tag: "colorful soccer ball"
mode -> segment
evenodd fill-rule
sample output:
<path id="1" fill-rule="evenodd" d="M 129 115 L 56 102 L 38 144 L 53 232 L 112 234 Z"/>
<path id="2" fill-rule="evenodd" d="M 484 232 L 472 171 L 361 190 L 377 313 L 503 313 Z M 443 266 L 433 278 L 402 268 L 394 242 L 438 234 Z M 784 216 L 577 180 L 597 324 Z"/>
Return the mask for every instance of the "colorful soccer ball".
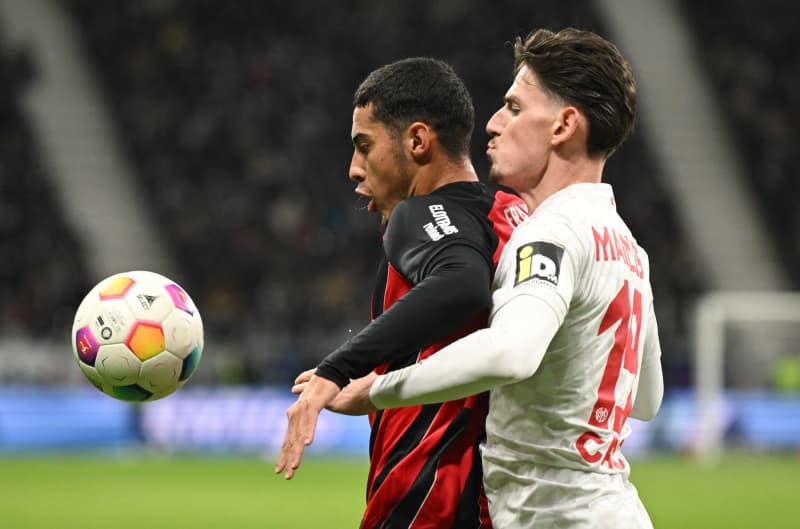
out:
<path id="1" fill-rule="evenodd" d="M 106 394 L 124 401 L 152 401 L 169 395 L 185 384 L 195 371 L 201 358 L 204 342 L 201 316 L 188 294 L 176 283 L 158 274 L 145 271 L 132 271 L 113 275 L 98 283 L 86 296 L 77 309 L 72 330 L 72 347 L 78 366 L 92 384 Z"/>

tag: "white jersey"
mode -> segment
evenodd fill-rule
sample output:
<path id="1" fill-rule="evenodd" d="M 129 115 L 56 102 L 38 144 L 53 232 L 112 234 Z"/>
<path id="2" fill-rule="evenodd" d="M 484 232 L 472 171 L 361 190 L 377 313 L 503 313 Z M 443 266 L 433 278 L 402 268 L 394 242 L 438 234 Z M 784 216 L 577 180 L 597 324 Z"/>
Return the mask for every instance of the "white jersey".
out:
<path id="1" fill-rule="evenodd" d="M 495 529 L 542 527 L 578 529 L 647 529 L 653 527 L 633 485 L 628 480 L 629 464 L 619 450 L 630 431 L 625 419 L 631 414 L 641 419 L 653 418 L 664 394 L 657 329 L 652 303 L 648 258 L 617 213 L 611 186 L 604 184 L 574 184 L 550 196 L 516 229 L 504 249 L 496 271 L 490 327 L 475 332 L 451 344 L 423 362 L 379 376 L 370 390 L 370 398 L 378 408 L 446 401 L 490 389 L 490 404 L 482 453 L 485 489 Z"/>
<path id="2" fill-rule="evenodd" d="M 636 397 L 638 377 L 644 354 L 660 355 L 657 337 L 644 338 L 653 314 L 648 258 L 616 211 L 612 188 L 606 184 L 574 184 L 552 195 L 540 205 L 529 219 L 516 229 L 508 243 L 496 271 L 492 316 L 515 296 L 534 296 L 546 302 L 562 323 L 533 377 L 492 389 L 487 427 L 486 458 L 511 465 L 520 459 L 549 466 L 606 473 L 628 473 L 630 467 L 619 449 L 630 431 L 626 421 Z"/>

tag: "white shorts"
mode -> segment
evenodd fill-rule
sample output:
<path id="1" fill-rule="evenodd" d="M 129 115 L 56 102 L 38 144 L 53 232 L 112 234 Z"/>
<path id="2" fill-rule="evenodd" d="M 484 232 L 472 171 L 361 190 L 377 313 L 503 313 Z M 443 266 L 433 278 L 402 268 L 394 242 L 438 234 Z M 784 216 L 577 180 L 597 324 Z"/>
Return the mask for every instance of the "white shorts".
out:
<path id="1" fill-rule="evenodd" d="M 652 529 L 653 525 L 635 487 L 624 474 L 604 474 L 528 464 L 496 464 L 484 456 L 483 464 L 485 489 L 489 503 L 489 509 L 494 529 Z"/>

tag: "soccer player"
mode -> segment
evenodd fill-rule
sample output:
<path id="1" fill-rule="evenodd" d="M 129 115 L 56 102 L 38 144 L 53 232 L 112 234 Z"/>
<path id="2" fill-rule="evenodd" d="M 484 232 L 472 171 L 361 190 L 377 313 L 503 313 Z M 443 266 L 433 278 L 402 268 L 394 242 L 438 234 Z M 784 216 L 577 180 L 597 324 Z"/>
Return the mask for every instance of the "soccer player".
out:
<path id="1" fill-rule="evenodd" d="M 508 189 L 479 182 L 469 158 L 469 145 L 475 117 L 471 99 L 461 79 L 442 61 L 416 57 L 389 64 L 371 73 L 356 90 L 351 135 L 355 147 L 348 176 L 357 183 L 356 193 L 370 199 L 368 209 L 381 214 L 385 227 L 383 242 L 386 260 L 381 266 L 373 299 L 373 322 L 322 361 L 304 385 L 305 391 L 288 410 L 289 426 L 275 469 L 291 479 L 298 465 L 319 413 L 344 386 L 373 372 L 386 373 L 429 357 L 446 344 L 487 324 L 494 268 L 513 227 L 527 217 L 524 201 Z M 443 403 L 381 411 L 371 415 L 370 464 L 367 486 L 367 504 L 361 527 L 462 529 L 490 527 L 482 480 L 479 445 L 484 440 L 488 395 L 484 393 Z"/>
<path id="2" fill-rule="evenodd" d="M 649 421 L 657 412 L 663 395 L 660 351 L 647 256 L 617 212 L 612 187 L 601 182 L 605 162 L 627 137 L 635 124 L 636 90 L 630 66 L 613 44 L 590 32 L 567 29 L 556 33 L 541 29 L 515 42 L 515 77 L 503 104 L 487 124 L 491 179 L 516 189 L 526 200 L 531 215 L 514 233 L 504 249 L 494 279 L 490 326 L 455 342 L 419 364 L 385 374 L 361 385 L 337 406 L 340 411 L 373 405 L 383 409 L 448 400 L 491 389 L 486 441 L 482 448 L 484 483 L 495 529 L 542 527 L 575 528 L 652 528 L 650 519 L 629 478 L 630 466 L 620 449 L 629 431 L 628 416 Z"/>

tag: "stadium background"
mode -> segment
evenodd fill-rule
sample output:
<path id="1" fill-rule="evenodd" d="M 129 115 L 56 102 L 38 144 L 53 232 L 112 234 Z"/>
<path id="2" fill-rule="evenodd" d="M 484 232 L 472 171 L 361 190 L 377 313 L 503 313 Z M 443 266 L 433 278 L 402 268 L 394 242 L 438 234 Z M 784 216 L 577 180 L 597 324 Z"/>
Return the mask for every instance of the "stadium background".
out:
<path id="1" fill-rule="evenodd" d="M 268 479 L 270 458 L 280 440 L 290 380 L 367 322 L 368 300 L 379 249 L 377 223 L 355 199 L 347 174 L 352 91 L 369 71 L 391 60 L 425 54 L 450 61 L 471 89 L 476 107 L 473 159 L 480 174 L 486 174 L 484 126 L 510 82 L 512 55 L 509 41 L 535 27 L 581 26 L 612 38 L 631 59 L 639 81 L 641 112 L 635 135 L 610 159 L 605 176 L 615 186 L 619 210 L 650 255 L 668 395 L 656 421 L 636 426 L 626 449 L 641 470 L 643 495 L 663 527 L 752 527 L 746 512 L 775 512 L 771 527 L 792 527 L 800 511 L 786 496 L 800 445 L 800 351 L 796 327 L 741 326 L 727 330 L 724 418 L 728 455 L 705 482 L 706 468 L 681 458 L 693 450 L 698 428 L 695 396 L 695 307 L 707 293 L 718 290 L 795 291 L 800 285 L 800 191 L 797 178 L 800 110 L 800 45 L 789 1 L 527 1 L 341 2 L 5 0 L 0 5 L 0 456 L 1 527 L 54 527 L 27 498 L 63 494 L 80 475 L 97 490 L 117 477 L 152 504 L 178 490 L 199 500 L 179 502 L 178 512 L 202 510 L 204 492 L 254 514 L 255 521 L 238 520 L 236 527 L 306 527 L 297 521 L 276 521 L 274 508 L 327 500 L 336 509 L 330 488 L 306 491 Z M 207 346 L 199 370 L 186 388 L 163 401 L 138 407 L 116 402 L 91 389 L 73 363 L 68 336 L 75 307 L 91 286 L 108 274 L 129 269 L 152 269 L 175 279 L 192 295 L 204 318 Z M 297 478 L 312 483 L 341 478 L 350 522 L 359 516 L 367 430 L 363 420 L 325 415 L 313 452 L 319 459 Z M 727 487 L 746 478 L 751 487 L 729 491 L 718 511 L 694 500 L 708 487 Z M 230 512 L 222 508 L 190 526 L 220 527 Z M 98 517 L 119 527 L 130 518 L 107 506 Z M 135 479 L 137 471 L 166 483 L 164 491 L 147 495 L 148 478 Z M 61 527 L 71 527 L 65 498 L 53 507 Z M 170 520 L 145 511 L 142 518 L 153 528 Z M 241 487 L 249 482 L 269 497 L 248 497 Z M 678 482 L 697 479 L 698 495 Z M 217 477 L 218 489 L 200 489 Z"/>

